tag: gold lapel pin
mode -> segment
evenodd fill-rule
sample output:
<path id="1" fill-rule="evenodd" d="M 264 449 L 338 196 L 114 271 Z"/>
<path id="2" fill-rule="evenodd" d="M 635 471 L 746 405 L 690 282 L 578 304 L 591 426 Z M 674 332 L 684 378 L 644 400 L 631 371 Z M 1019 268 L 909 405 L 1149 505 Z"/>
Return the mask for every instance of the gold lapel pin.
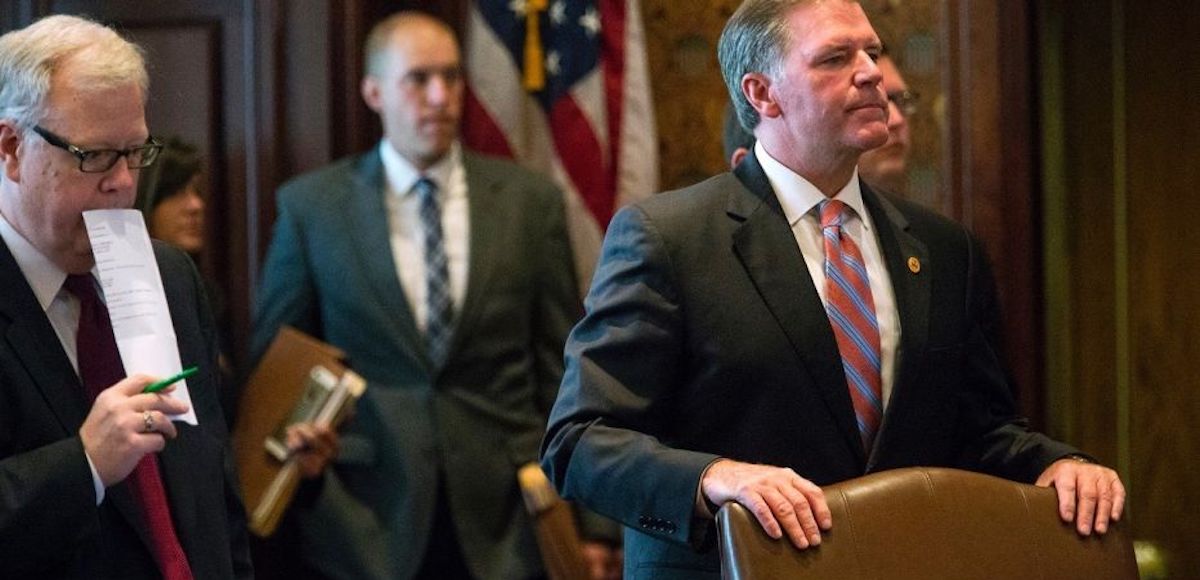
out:
<path id="1" fill-rule="evenodd" d="M 914 256 L 915 257 L 909 257 L 907 261 L 907 265 L 910 271 L 914 274 L 918 274 L 921 269 L 921 264 L 918 258 Z"/>

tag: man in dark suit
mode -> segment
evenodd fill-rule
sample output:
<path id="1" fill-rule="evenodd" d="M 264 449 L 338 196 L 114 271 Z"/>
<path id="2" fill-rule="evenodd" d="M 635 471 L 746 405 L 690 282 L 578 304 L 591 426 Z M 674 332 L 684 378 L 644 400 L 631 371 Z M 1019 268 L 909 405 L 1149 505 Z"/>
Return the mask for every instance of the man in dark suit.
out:
<path id="1" fill-rule="evenodd" d="M 295 547 L 310 574 L 342 578 L 529 578 L 544 574 L 517 484 L 516 469 L 537 458 L 538 444 L 561 379 L 563 342 L 580 311 L 565 228 L 562 192 L 549 182 L 513 165 L 463 151 L 456 140 L 464 90 L 458 48 L 453 32 L 442 22 L 418 13 L 399 13 L 378 24 L 367 39 L 363 98 L 382 119 L 385 136 L 378 148 L 291 181 L 280 189 L 274 237 L 264 268 L 254 338 L 255 349 L 261 353 L 282 324 L 295 326 L 341 348 L 369 386 L 340 442 L 340 455 L 316 486 L 312 502 L 297 508 L 286 532 L 298 535 Z"/>
<path id="2" fill-rule="evenodd" d="M 717 51 L 742 124 L 753 129 L 758 144 L 733 172 L 632 206 L 617 214 L 609 228 L 583 319 L 569 337 L 564 381 L 544 443 L 543 465 L 562 494 L 625 524 L 626 578 L 716 578 L 719 560 L 709 544 L 712 512 L 724 501 L 747 505 L 768 534 L 808 549 L 833 525 L 820 486 L 885 469 L 916 465 L 959 466 L 1058 488 L 1061 518 L 1075 523 L 1079 533 L 1102 532 L 1122 511 L 1124 492 L 1116 473 L 1029 429 L 1018 415 L 994 348 L 994 289 L 981 248 L 962 227 L 914 205 L 884 198 L 857 180 L 857 156 L 887 140 L 887 105 L 875 60 L 881 45 L 859 4 L 843 0 L 746 0 L 728 22 Z"/>
<path id="3" fill-rule="evenodd" d="M 83 210 L 133 207 L 139 169 L 152 164 L 160 148 L 149 136 L 144 117 L 147 77 L 140 51 L 108 28 L 80 18 L 54 15 L 0 39 L 0 292 L 0 575 L 17 578 L 247 578 L 252 576 L 243 515 L 218 400 L 216 335 L 195 268 L 185 254 L 160 244 L 154 247 L 182 363 L 201 367 L 187 382 L 198 425 L 174 424 L 167 416 L 188 411 L 188 404 L 165 395 L 141 393 L 154 378 L 141 375 L 125 377 L 99 285 L 93 275 L 95 262 L 82 217 Z"/>

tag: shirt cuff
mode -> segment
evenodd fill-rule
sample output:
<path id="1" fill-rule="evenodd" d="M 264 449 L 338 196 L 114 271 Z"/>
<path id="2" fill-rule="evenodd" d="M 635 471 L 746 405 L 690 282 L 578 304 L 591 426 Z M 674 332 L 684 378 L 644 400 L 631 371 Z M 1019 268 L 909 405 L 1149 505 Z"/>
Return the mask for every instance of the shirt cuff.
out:
<path id="1" fill-rule="evenodd" d="M 96 505 L 99 506 L 102 502 L 105 496 L 105 487 L 93 462 L 85 450 L 85 457 L 87 460 L 92 476 L 94 488 L 96 496 Z"/>

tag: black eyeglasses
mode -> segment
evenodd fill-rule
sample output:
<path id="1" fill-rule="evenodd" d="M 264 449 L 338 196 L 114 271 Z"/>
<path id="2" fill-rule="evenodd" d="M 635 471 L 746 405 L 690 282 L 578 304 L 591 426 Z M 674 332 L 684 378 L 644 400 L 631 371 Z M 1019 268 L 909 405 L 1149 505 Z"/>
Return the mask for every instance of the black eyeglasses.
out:
<path id="1" fill-rule="evenodd" d="M 895 91 L 886 93 L 888 100 L 896 104 L 897 108 L 907 117 L 916 114 L 918 110 L 919 94 L 905 90 L 903 91 Z"/>
<path id="2" fill-rule="evenodd" d="M 66 150 L 78 159 L 80 171 L 87 173 L 103 173 L 109 171 L 121 157 L 125 157 L 128 169 L 138 169 L 148 167 L 154 163 L 162 149 L 163 145 L 151 136 L 145 144 L 121 150 L 111 149 L 105 149 L 87 150 L 68 143 L 65 139 L 39 126 L 34 125 L 33 130 L 51 145 Z"/>

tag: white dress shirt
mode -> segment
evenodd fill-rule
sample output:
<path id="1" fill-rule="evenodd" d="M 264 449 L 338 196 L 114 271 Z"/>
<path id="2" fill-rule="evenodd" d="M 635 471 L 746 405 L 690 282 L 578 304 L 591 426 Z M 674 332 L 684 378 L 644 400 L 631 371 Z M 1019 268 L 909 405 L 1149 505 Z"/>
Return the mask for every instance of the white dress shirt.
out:
<path id="1" fill-rule="evenodd" d="M 72 366 L 78 375 L 76 338 L 80 314 L 80 304 L 78 299 L 63 287 L 67 274 L 39 251 L 14 229 L 4 216 L 0 213 L 0 235 L 9 249 L 53 328 Z M 84 452 L 92 474 L 97 506 L 104 500 L 105 488 L 91 458 Z M 98 287 L 98 294 L 103 301 L 103 292 Z"/>
<path id="2" fill-rule="evenodd" d="M 894 381 L 895 358 L 901 331 L 892 284 L 883 260 L 876 229 L 863 201 L 857 169 L 850 180 L 833 198 L 844 202 L 854 213 L 843 225 L 843 233 L 849 235 L 861 251 L 868 274 L 881 340 L 881 365 L 882 403 L 886 410 Z M 817 205 L 827 197 L 812 184 L 771 157 L 759 141 L 755 146 L 755 153 L 782 206 L 784 213 L 803 256 L 811 278 L 823 303 L 827 303 L 824 267 L 824 245 Z"/>
<path id="3" fill-rule="evenodd" d="M 387 209 L 391 249 L 399 279 L 419 331 L 424 332 L 428 315 L 426 297 L 427 291 L 425 258 L 424 229 L 421 221 L 419 196 L 412 189 L 422 176 L 436 183 L 442 216 L 443 242 L 448 264 L 449 288 L 456 316 L 461 309 L 466 291 L 469 252 L 469 207 L 466 178 L 460 145 L 456 142 L 445 157 L 423 172 L 419 172 L 412 164 L 402 157 L 385 138 L 379 146 L 385 177 L 385 204 Z"/>

